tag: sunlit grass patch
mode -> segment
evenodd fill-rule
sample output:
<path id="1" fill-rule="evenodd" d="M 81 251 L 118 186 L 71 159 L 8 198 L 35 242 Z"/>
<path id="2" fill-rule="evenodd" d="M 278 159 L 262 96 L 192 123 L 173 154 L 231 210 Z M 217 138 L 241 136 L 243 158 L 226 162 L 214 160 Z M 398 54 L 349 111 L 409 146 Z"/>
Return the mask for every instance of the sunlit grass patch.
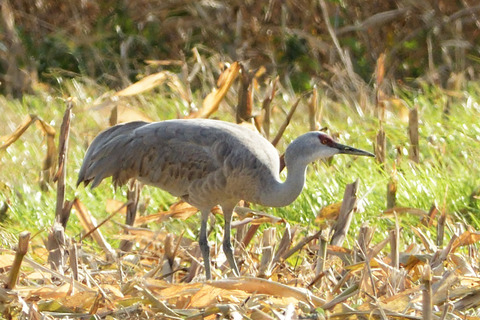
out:
<path id="1" fill-rule="evenodd" d="M 242 275 L 259 275 L 266 248 L 263 239 L 274 228 L 275 233 L 272 250 L 276 253 L 282 240 L 291 238 L 289 255 L 275 263 L 269 281 L 303 287 L 320 299 L 330 299 L 333 283 L 344 276 L 347 269 L 352 273 L 340 290 L 350 290 L 369 274 L 359 251 L 360 230 L 372 229 L 372 239 L 368 251 L 383 243 L 383 247 L 371 262 L 376 289 L 382 288 L 392 277 L 384 272 L 392 260 L 392 230 L 400 230 L 398 247 L 402 260 L 403 281 L 410 286 L 423 285 L 420 272 L 427 262 L 439 257 L 428 243 L 443 242 L 436 250 L 442 253 L 446 244 L 458 246 L 455 237 L 462 235 L 460 244 L 441 267 L 443 272 L 449 272 L 464 260 L 465 273 L 470 272 L 474 262 L 470 253 L 477 247 L 475 230 L 480 229 L 480 170 L 478 165 L 480 128 L 476 121 L 478 106 L 475 90 L 458 93 L 454 100 L 439 89 L 427 91 L 402 90 L 400 97 L 409 109 L 416 105 L 419 114 L 420 160 L 418 164 L 410 160 L 411 147 L 408 135 L 408 121 L 391 109 L 381 124 L 370 105 L 359 114 L 359 108 L 325 98 L 320 125 L 339 142 L 373 152 L 378 128 L 382 125 L 387 137 L 385 164 L 379 163 L 377 159 L 342 155 L 308 166 L 305 189 L 292 204 L 281 208 L 273 208 L 250 204 L 251 208 L 275 217 L 264 219 L 257 230 L 251 222 L 245 224 L 245 229 L 234 229 L 235 254 L 242 263 Z M 170 278 L 177 282 L 186 281 L 196 260 L 201 261 L 198 249 L 199 213 L 184 219 L 169 218 L 160 223 L 148 216 L 169 211 L 178 199 L 155 187 L 143 186 L 139 212 L 152 222 L 137 225 L 125 236 L 125 213 L 117 213 L 112 217 L 111 203 L 125 203 L 127 199 L 127 186 L 114 188 L 109 177 L 96 188 L 76 186 L 77 176 L 87 147 L 100 131 L 109 126 L 114 108 L 119 105 L 131 111 L 123 114 L 125 118 L 138 116 L 159 120 L 175 118 L 189 112 L 190 106 L 172 96 L 152 92 L 119 101 L 97 99 L 103 89 L 89 87 L 84 83 L 70 84 L 66 81 L 63 92 L 76 96 L 68 153 L 66 189 L 66 199 L 77 199 L 98 223 L 111 218 L 99 228 L 109 245 L 115 249 L 127 238 L 134 241 L 130 253 L 109 260 L 102 245 L 85 234 L 79 211 L 73 210 L 66 229 L 66 235 L 80 246 L 82 268 L 107 292 L 108 297 L 118 299 L 120 308 L 133 308 L 134 302 L 149 306 L 152 301 L 144 298 L 144 279 L 160 300 L 163 291 L 182 290 L 164 280 Z M 48 252 L 45 245 L 54 219 L 56 203 L 56 183 L 42 181 L 42 163 L 47 151 L 45 135 L 34 124 L 13 144 L 0 157 L 0 208 L 4 208 L 0 223 L 0 243 L 5 249 L 0 253 L 11 258 L 17 235 L 27 229 L 33 236 L 29 257 L 41 264 L 47 264 Z M 5 101 L 7 109 L 3 116 L 7 125 L 0 133 L 7 136 L 30 114 L 35 114 L 58 131 L 65 107 L 64 101 L 48 93 L 25 97 L 22 101 Z M 328 238 L 338 219 L 322 220 L 322 209 L 333 204 L 333 217 L 337 214 L 347 186 L 358 179 L 357 201 L 350 227 L 344 243 L 339 247 L 330 247 L 323 280 L 316 281 L 321 243 L 318 238 L 308 238 L 315 234 Z M 214 277 L 230 277 L 222 247 L 224 217 L 218 213 L 209 218 L 209 239 L 212 249 Z M 306 103 L 299 106 L 277 147 L 281 154 L 295 137 L 309 130 Z M 276 97 L 270 134 L 272 140 L 294 100 Z M 228 95 L 214 117 L 234 122 L 232 99 Z M 396 186 L 395 208 L 387 209 L 387 186 L 390 182 Z M 21 281 L 35 287 L 37 282 L 35 266 L 23 269 L 30 276 Z M 360 293 L 347 301 L 350 307 L 359 309 L 366 301 Z M 445 236 L 438 241 L 438 222 L 443 213 L 446 217 Z M 245 248 L 241 245 L 244 238 L 236 236 L 254 229 L 254 235 Z M 42 301 L 42 308 L 50 311 L 53 307 Z M 170 240 L 177 251 L 167 251 Z M 447 115 L 444 106 L 447 100 L 451 104 Z M 222 291 L 222 299 L 228 299 L 229 291 Z M 300 250 L 291 248 L 307 241 Z M 431 221 L 427 217 L 431 212 L 437 213 Z M 221 298 L 210 292 L 212 301 Z M 248 296 L 248 289 L 237 293 Z M 312 311 L 297 311 L 306 315 Z M 48 276 L 39 281 L 50 281 Z"/>
<path id="2" fill-rule="evenodd" d="M 380 228 L 388 229 L 392 225 L 387 218 L 378 219 L 385 208 L 386 185 L 396 169 L 398 206 L 421 208 L 427 211 L 433 203 L 458 218 L 477 225 L 478 201 L 470 195 L 480 183 L 480 169 L 475 164 L 479 156 L 480 127 L 474 117 L 479 108 L 475 95 L 469 91 L 463 93 L 464 99 L 455 99 L 447 116 L 444 112 L 444 104 L 448 97 L 440 91 L 433 90 L 428 95 L 413 91 L 402 91 L 402 96 L 408 106 L 419 106 L 421 164 L 413 164 L 408 160 L 409 146 L 407 131 L 407 123 L 393 114 L 388 116 L 384 126 L 387 137 L 387 162 L 382 168 L 372 159 L 355 159 L 345 156 L 338 156 L 324 163 L 317 163 L 309 167 L 307 183 L 303 193 L 292 205 L 280 209 L 263 208 L 292 222 L 311 225 L 320 208 L 334 202 L 341 201 L 345 185 L 360 178 L 359 198 L 361 207 L 353 222 L 354 229 L 364 222 L 375 223 Z M 6 183 L 12 191 L 1 195 L 10 201 L 10 209 L 6 222 L 15 233 L 33 225 L 40 229 L 48 227 L 52 220 L 55 204 L 55 187 L 52 183 L 46 192 L 38 184 L 42 158 L 46 149 L 45 140 L 40 131 L 31 127 L 19 141 L 7 149 L 2 160 L 2 182 Z M 79 197 L 99 220 L 106 216 L 105 203 L 110 197 L 123 201 L 126 195 L 125 189 L 114 190 L 107 179 L 95 190 L 75 186 L 76 176 L 86 148 L 95 135 L 108 123 L 108 111 L 92 108 L 93 96 L 96 91 L 81 83 L 65 86 L 66 91 L 78 95 L 72 122 L 67 179 L 67 197 Z M 336 112 L 330 112 L 326 103 L 322 120 L 329 133 L 337 135 L 339 141 L 360 148 L 372 150 L 378 123 L 373 116 L 361 116 L 350 106 L 335 106 Z M 3 116 L 7 125 L 1 133 L 5 135 L 14 130 L 16 124 L 22 120 L 22 115 L 33 113 L 58 128 L 65 107 L 63 100 L 48 94 L 34 96 L 27 96 L 21 101 L 5 101 L 7 108 Z M 126 100 L 128 107 L 140 110 L 153 119 L 167 119 L 176 117 L 186 106 L 169 98 L 163 99 L 153 93 L 145 96 Z M 147 209 L 150 213 L 167 208 L 175 199 L 162 191 L 147 186 L 143 191 L 143 196 L 150 199 Z M 297 123 L 306 122 L 305 114 L 299 111 L 285 134 L 278 148 L 284 151 L 286 143 L 307 130 Z M 76 235 L 82 230 L 73 222 L 70 231 Z M 408 222 L 414 217 L 400 217 Z M 220 118 L 230 118 L 228 113 Z M 273 122 L 272 131 L 278 126 Z M 277 123 L 282 117 L 277 114 Z"/>

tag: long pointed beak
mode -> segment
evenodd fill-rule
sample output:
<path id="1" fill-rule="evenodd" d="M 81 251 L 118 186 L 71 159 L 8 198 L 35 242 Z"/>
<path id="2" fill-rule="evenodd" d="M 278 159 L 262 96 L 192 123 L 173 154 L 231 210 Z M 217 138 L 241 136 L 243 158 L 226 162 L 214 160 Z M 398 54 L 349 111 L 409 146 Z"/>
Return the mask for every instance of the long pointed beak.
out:
<path id="1" fill-rule="evenodd" d="M 359 149 L 354 148 L 349 146 L 337 143 L 336 143 L 331 147 L 333 147 L 339 150 L 339 154 L 347 154 L 361 156 L 375 157 L 375 155 L 369 152 Z"/>

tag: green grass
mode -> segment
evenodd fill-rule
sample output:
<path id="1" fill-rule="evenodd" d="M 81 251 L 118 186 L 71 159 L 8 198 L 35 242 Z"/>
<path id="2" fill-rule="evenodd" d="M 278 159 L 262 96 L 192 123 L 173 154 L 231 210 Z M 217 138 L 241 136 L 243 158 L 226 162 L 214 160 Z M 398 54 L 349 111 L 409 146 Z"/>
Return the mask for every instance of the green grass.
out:
<path id="1" fill-rule="evenodd" d="M 394 224 L 393 220 L 383 214 L 386 204 L 386 188 L 396 159 L 398 185 L 397 206 L 418 208 L 428 211 L 432 204 L 445 209 L 454 221 L 471 224 L 476 229 L 480 229 L 480 203 L 470 195 L 480 186 L 480 137 L 478 84 L 472 84 L 451 101 L 450 115 L 444 116 L 443 109 L 448 97 L 439 89 L 430 87 L 421 91 L 402 89 L 397 93 L 409 106 L 418 105 L 420 121 L 420 164 L 415 164 L 408 160 L 409 141 L 407 131 L 408 124 L 393 115 L 389 116 L 384 124 L 387 137 L 387 162 L 383 168 L 374 159 L 336 156 L 331 162 L 310 165 L 306 186 L 300 197 L 289 206 L 277 209 L 256 207 L 269 213 L 283 217 L 292 224 L 299 224 L 311 230 L 316 228 L 314 218 L 323 206 L 342 200 L 345 185 L 359 179 L 359 211 L 355 214 L 347 243 L 352 244 L 361 225 L 367 223 L 376 228 L 375 241 L 379 241 Z M 87 145 L 98 132 L 108 125 L 108 112 L 90 109 L 95 99 L 107 90 L 84 82 L 73 81 L 62 84 L 62 90 L 38 92 L 19 101 L 0 98 L 4 108 L 0 120 L 4 125 L 0 130 L 0 135 L 9 135 L 28 114 L 36 114 L 59 130 L 65 104 L 60 97 L 75 96 L 76 102 L 69 145 L 67 180 L 67 200 L 77 196 L 99 220 L 106 218 L 105 203 L 110 198 L 125 200 L 125 187 L 114 190 L 108 179 L 95 189 L 74 186 Z M 48 227 L 52 224 L 55 208 L 55 185 L 51 183 L 48 191 L 41 190 L 39 182 L 42 161 L 46 151 L 45 136 L 33 125 L 21 138 L 0 155 L 0 202 L 9 201 L 9 209 L 1 224 L 1 246 L 10 246 L 15 235 L 24 230 L 40 233 L 41 239 L 46 237 Z M 327 126 L 330 133 L 339 133 L 339 142 L 372 151 L 379 122 L 373 117 L 372 105 L 362 117 L 350 106 L 326 102 L 324 108 L 322 125 Z M 149 93 L 123 102 L 156 120 L 174 118 L 178 111 L 185 112 L 186 108 L 176 97 L 162 98 L 161 94 Z M 301 105 L 283 138 L 279 149 L 284 150 L 287 142 L 306 131 L 307 114 L 305 105 Z M 151 198 L 148 213 L 168 208 L 177 199 L 157 189 L 148 187 L 143 190 L 143 195 Z M 164 228 L 177 233 L 186 228 L 188 237 L 195 237 L 198 231 L 198 216 L 186 221 L 172 221 L 151 228 Z M 406 214 L 398 216 L 404 229 L 404 243 L 414 236 L 410 227 L 419 225 L 418 217 Z M 82 231 L 76 217 L 72 215 L 67 232 L 71 236 L 77 235 Z M 224 106 L 214 115 L 220 119 L 233 120 L 231 108 Z M 110 223 L 102 231 L 113 241 L 120 228 Z M 278 113 L 271 127 L 278 128 L 283 119 Z M 279 99 L 274 103 L 287 109 L 291 106 Z M 222 234 L 218 223 L 216 234 Z M 123 218 L 117 215 L 116 220 L 122 222 Z"/>

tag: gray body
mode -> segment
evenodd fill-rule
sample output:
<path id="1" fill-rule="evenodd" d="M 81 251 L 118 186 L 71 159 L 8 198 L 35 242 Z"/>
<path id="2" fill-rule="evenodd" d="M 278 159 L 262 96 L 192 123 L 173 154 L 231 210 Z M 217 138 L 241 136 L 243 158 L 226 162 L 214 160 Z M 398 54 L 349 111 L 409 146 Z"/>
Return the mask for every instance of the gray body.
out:
<path id="1" fill-rule="evenodd" d="M 111 176 L 115 185 L 122 185 L 133 177 L 146 184 L 155 186 L 167 191 L 196 207 L 202 212 L 202 222 L 199 241 L 204 260 L 207 279 L 211 278 L 209 250 L 206 231 L 208 216 L 212 207 L 221 205 L 225 218 L 225 231 L 223 247 L 228 260 L 234 272 L 240 275 L 233 256 L 230 238 L 230 226 L 233 210 L 238 201 L 243 200 L 268 206 L 283 206 L 292 202 L 300 193 L 305 182 L 305 172 L 307 164 L 313 161 L 340 153 L 374 156 L 368 152 L 338 144 L 322 132 L 309 132 L 294 140 L 286 150 L 285 159 L 288 174 L 287 181 L 281 182 L 279 175 L 280 160 L 278 152 L 270 143 L 258 133 L 242 126 L 217 120 L 195 119 L 193 120 L 171 120 L 154 123 L 133 122 L 115 126 L 104 131 L 95 138 L 88 150 L 79 173 L 78 184 L 82 182 L 88 183 L 92 181 L 92 187 L 97 186 L 103 179 Z"/>
<path id="2" fill-rule="evenodd" d="M 214 206 L 230 200 L 237 202 L 241 199 L 256 203 L 261 202 L 259 195 L 271 182 L 279 182 L 279 156 L 277 150 L 264 138 L 256 132 L 241 126 L 221 121 L 201 119 L 197 120 L 172 120 L 154 123 L 136 122 L 115 126 L 101 133 L 90 146 L 79 174 L 79 182 L 93 180 L 92 187 L 97 186 L 104 178 L 112 176 L 115 185 L 123 185 L 131 178 L 135 178 L 145 184 L 161 188 L 199 208 Z"/>

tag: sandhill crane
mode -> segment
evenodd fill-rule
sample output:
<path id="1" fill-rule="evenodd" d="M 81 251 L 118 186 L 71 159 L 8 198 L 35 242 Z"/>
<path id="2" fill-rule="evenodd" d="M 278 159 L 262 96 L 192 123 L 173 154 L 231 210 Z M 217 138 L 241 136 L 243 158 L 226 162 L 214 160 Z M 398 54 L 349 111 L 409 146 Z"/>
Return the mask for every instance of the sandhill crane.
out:
<path id="1" fill-rule="evenodd" d="M 201 213 L 201 224 L 199 238 L 199 243 L 204 261 L 206 278 L 211 280 L 210 251 L 207 238 L 207 222 L 210 211 L 215 205 L 220 205 L 224 214 L 225 226 L 223 249 L 227 259 L 235 275 L 241 275 L 233 256 L 231 241 L 231 223 L 233 210 L 238 202 L 242 200 L 266 206 L 279 207 L 292 203 L 302 191 L 305 181 L 307 165 L 316 160 L 339 154 L 348 154 L 362 156 L 375 156 L 368 152 L 337 143 L 329 136 L 321 132 L 311 131 L 297 138 L 287 147 L 284 158 L 288 174 L 286 179 L 283 183 L 279 175 L 279 154 L 272 144 L 258 133 L 242 126 L 218 120 L 200 119 L 170 120 L 155 123 L 135 122 L 117 125 L 102 132 L 95 138 L 86 153 L 76 184 L 92 182 L 92 188 L 97 186 L 103 179 L 112 176 L 114 185 L 124 185 L 129 179 L 134 178 L 145 184 L 161 188 L 180 198 L 199 209 Z"/>

